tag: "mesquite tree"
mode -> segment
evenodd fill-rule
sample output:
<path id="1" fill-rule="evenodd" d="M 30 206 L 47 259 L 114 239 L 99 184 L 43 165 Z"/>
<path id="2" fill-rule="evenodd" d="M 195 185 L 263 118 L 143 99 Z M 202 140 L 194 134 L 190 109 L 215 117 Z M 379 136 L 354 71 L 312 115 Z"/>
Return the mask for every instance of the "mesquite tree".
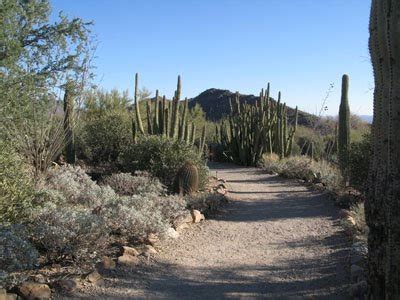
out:
<path id="1" fill-rule="evenodd" d="M 368 269 L 369 297 L 375 299 L 400 299 L 400 134 L 400 0 L 373 0 L 370 17 L 370 32 L 369 45 L 375 80 L 374 103 L 373 138 L 373 158 L 369 176 L 369 188 L 367 192 L 367 200 L 365 204 L 366 214 L 366 220 L 370 230 L 368 240 L 369 255 L 368 262 Z"/>

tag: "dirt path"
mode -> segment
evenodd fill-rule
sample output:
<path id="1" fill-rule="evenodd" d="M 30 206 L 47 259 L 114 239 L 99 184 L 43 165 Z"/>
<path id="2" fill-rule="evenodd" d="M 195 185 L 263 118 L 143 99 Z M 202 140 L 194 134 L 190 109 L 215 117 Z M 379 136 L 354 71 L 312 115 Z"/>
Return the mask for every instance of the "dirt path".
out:
<path id="1" fill-rule="evenodd" d="M 232 202 L 225 207 L 227 211 L 183 233 L 177 240 L 168 242 L 154 261 L 140 268 L 131 270 L 116 270 L 106 274 L 103 286 L 90 288 L 79 295 L 84 297 L 129 298 L 213 299 L 218 298 L 290 298 L 294 297 L 309 298 L 347 298 L 348 269 L 348 245 L 340 227 L 337 211 L 332 202 L 318 192 L 313 192 L 291 181 L 284 180 L 275 176 L 263 174 L 258 169 L 236 167 L 228 165 L 214 165 L 211 169 L 213 173 L 227 180 Z"/>

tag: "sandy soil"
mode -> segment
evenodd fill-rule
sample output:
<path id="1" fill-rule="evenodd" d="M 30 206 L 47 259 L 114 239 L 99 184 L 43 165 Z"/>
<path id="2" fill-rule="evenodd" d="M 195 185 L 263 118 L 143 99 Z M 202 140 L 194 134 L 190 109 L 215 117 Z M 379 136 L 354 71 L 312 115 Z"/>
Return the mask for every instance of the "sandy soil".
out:
<path id="1" fill-rule="evenodd" d="M 212 299 L 229 298 L 282 298 L 342 299 L 347 298 L 349 277 L 348 262 L 349 246 L 339 224 L 338 211 L 327 197 L 318 192 L 312 191 L 292 181 L 285 180 L 276 176 L 264 174 L 258 169 L 240 167 L 224 164 L 211 165 L 212 173 L 226 179 L 232 202 L 225 207 L 225 211 L 186 231 L 176 240 L 171 240 L 162 245 L 161 252 L 140 268 L 111 270 L 104 274 L 104 283 L 99 286 L 87 286 L 74 295 L 77 297 L 114 298 Z"/>

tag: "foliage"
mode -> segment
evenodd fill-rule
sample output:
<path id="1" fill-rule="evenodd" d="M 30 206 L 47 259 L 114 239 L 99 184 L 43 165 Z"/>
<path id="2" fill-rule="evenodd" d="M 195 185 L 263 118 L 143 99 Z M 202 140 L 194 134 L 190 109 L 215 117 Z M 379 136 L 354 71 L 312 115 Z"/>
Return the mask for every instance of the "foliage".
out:
<path id="1" fill-rule="evenodd" d="M 148 173 L 144 172 L 136 172 L 134 177 L 129 173 L 115 173 L 107 177 L 102 180 L 101 184 L 110 186 L 118 195 L 124 196 L 128 196 L 148 193 L 163 194 L 165 191 L 163 186 L 158 179 L 150 177 Z"/>
<path id="2" fill-rule="evenodd" d="M 365 191 L 365 186 L 367 183 L 368 178 L 368 174 L 371 158 L 372 153 L 371 142 L 371 134 L 364 134 L 362 140 L 358 142 L 352 142 L 349 153 L 349 165 L 348 165 L 350 180 L 350 184 L 356 188 L 360 189 L 361 191 Z"/>
<path id="3" fill-rule="evenodd" d="M 184 141 L 174 140 L 161 136 L 143 136 L 138 139 L 137 143 L 128 145 L 124 150 L 120 158 L 120 164 L 125 171 L 132 172 L 139 170 L 142 171 L 148 171 L 152 176 L 156 177 L 169 188 L 173 188 L 175 178 L 179 169 L 187 161 L 194 163 L 197 167 L 199 171 L 200 188 L 204 187 L 208 177 L 208 170 L 203 161 L 194 149 Z"/>
<path id="4" fill-rule="evenodd" d="M 38 260 L 39 254 L 35 248 L 28 240 L 28 234 L 26 230 L 27 229 L 20 225 L 14 225 L 8 226 L 0 225 L 0 270 L 2 271 L 11 272 L 34 268 L 38 265 Z"/>
<path id="5" fill-rule="evenodd" d="M 100 114 L 96 117 L 90 118 L 84 121 L 82 128 L 77 139 L 77 145 L 80 157 L 87 158 L 91 163 L 111 162 L 115 162 L 122 150 L 123 146 L 132 141 L 131 124 L 131 120 L 128 112 L 126 111 L 110 110 Z"/>
<path id="6" fill-rule="evenodd" d="M 315 184 L 320 183 L 327 189 L 333 191 L 339 191 L 342 187 L 342 178 L 340 172 L 336 167 L 324 160 L 315 161 L 305 156 L 294 156 L 280 160 L 273 156 L 265 155 L 261 163 L 261 167 L 269 173 L 277 173 L 282 177 L 294 179 L 301 179 Z"/>
<path id="7" fill-rule="evenodd" d="M 5 223 L 23 220 L 27 217 L 28 209 L 32 206 L 33 190 L 33 185 L 28 167 L 17 153 L 4 141 L 0 141 L 0 223 Z"/>
<path id="8" fill-rule="evenodd" d="M 50 170 L 45 187 L 46 189 L 53 190 L 60 192 L 65 199 L 64 202 L 70 205 L 78 205 L 95 208 L 110 200 L 117 197 L 114 191 L 108 186 L 99 186 L 87 175 L 83 169 L 78 166 L 74 167 L 70 165 L 66 165 Z M 54 198 L 59 204 L 63 204 L 56 200 L 60 197 L 54 192 L 50 192 L 51 196 L 57 196 Z M 49 192 L 43 193 L 42 191 L 43 196 L 49 195 Z M 51 202 L 55 202 L 52 199 Z"/>
<path id="9" fill-rule="evenodd" d="M 53 203 L 46 203 L 46 205 L 35 209 L 32 213 L 30 222 L 30 228 L 32 235 L 31 239 L 33 243 L 39 251 L 46 255 L 49 261 L 59 261 L 63 259 L 70 259 L 74 261 L 82 261 L 94 259 L 102 252 L 106 246 L 108 231 L 103 218 L 93 213 L 90 209 L 77 206 L 60 206 Z"/>

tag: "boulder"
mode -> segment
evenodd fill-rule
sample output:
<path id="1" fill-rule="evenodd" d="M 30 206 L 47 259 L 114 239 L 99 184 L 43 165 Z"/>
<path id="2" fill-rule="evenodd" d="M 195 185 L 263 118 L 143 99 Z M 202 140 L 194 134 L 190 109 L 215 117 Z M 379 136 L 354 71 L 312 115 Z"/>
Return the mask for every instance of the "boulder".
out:
<path id="1" fill-rule="evenodd" d="M 150 233 L 146 239 L 145 241 L 147 245 L 148 244 L 149 244 L 154 246 L 158 241 L 159 243 L 159 239 L 157 235 L 153 233 Z"/>
<path id="2" fill-rule="evenodd" d="M 193 221 L 191 213 L 188 211 L 183 214 L 177 217 L 173 222 L 173 228 L 178 232 L 186 228 L 188 228 Z"/>
<path id="3" fill-rule="evenodd" d="M 191 211 L 192 219 L 193 223 L 198 223 L 203 220 L 205 220 L 205 219 L 204 215 L 199 211 L 197 210 L 193 210 Z"/>
<path id="4" fill-rule="evenodd" d="M 127 246 L 123 246 L 122 249 L 122 254 L 125 255 L 138 256 L 140 254 L 135 248 Z"/>
<path id="5" fill-rule="evenodd" d="M 169 238 L 176 239 L 179 237 L 179 233 L 173 228 L 171 227 L 167 229 L 166 234 Z"/>
<path id="6" fill-rule="evenodd" d="M 138 257 L 127 254 L 121 255 L 123 256 L 118 257 L 118 264 L 123 266 L 130 267 L 137 266 L 140 262 L 140 261 Z"/>
<path id="7" fill-rule="evenodd" d="M 102 281 L 102 276 L 96 271 L 92 271 L 94 272 L 89 273 L 87 277 L 87 280 L 91 283 L 96 284 Z"/>
<path id="8" fill-rule="evenodd" d="M 101 268 L 105 269 L 106 270 L 110 270 L 115 269 L 116 265 L 115 261 L 111 258 L 107 256 L 103 256 L 102 258 L 101 265 L 100 263 Z"/>
<path id="9" fill-rule="evenodd" d="M 16 287 L 17 293 L 25 299 L 29 299 L 27 300 L 34 299 L 50 299 L 51 295 L 51 291 L 48 285 L 40 283 L 30 282 L 24 282 Z"/>
<path id="10" fill-rule="evenodd" d="M 146 245 L 142 253 L 142 255 L 147 256 L 145 257 L 149 257 L 153 254 L 157 254 L 158 253 L 156 249 L 150 245 Z"/>
<path id="11" fill-rule="evenodd" d="M 55 288 L 63 292 L 72 292 L 76 289 L 78 285 L 75 279 L 61 279 L 59 280 L 58 280 L 53 284 Z"/>

